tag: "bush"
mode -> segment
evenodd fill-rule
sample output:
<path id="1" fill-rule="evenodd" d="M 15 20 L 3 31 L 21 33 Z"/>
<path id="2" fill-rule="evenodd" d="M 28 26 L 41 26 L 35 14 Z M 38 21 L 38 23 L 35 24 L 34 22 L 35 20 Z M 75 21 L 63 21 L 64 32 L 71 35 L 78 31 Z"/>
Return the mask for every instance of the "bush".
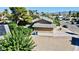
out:
<path id="1" fill-rule="evenodd" d="M 56 26 L 60 26 L 60 21 L 57 16 L 53 21 L 53 22 Z"/>
<path id="2" fill-rule="evenodd" d="M 12 22 L 8 24 L 11 31 L 15 29 L 14 28 L 18 27 L 18 25 L 14 22 Z"/>
<path id="3" fill-rule="evenodd" d="M 1 51 L 31 51 L 35 47 L 35 42 L 32 40 L 31 33 L 33 31 L 30 29 L 29 28 L 25 28 L 21 26 L 15 26 L 14 24 L 13 25 L 11 24 L 11 25 L 9 25 L 11 29 L 11 35 L 10 34 L 8 34 L 4 36 L 4 39 L 2 39 L 0 40 L 0 49 Z M 13 26 L 13 29 L 12 29 Z M 14 27 L 15 26 L 15 27 Z"/>

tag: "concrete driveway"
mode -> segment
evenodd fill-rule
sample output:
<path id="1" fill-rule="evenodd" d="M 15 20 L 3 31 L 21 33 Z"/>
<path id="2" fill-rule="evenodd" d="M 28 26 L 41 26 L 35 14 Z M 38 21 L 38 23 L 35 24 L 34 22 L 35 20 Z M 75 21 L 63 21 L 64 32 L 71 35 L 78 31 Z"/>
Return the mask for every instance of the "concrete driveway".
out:
<path id="1" fill-rule="evenodd" d="M 71 41 L 69 40 L 72 40 L 72 37 L 79 37 L 76 35 L 72 35 L 65 32 L 73 32 L 67 29 L 63 28 L 63 30 L 61 31 L 59 31 L 55 30 L 50 36 L 49 34 L 43 35 L 39 35 L 33 36 L 33 40 L 34 40 L 37 46 L 32 50 L 35 51 L 74 51 L 75 50 L 75 46 L 73 45 L 71 45 Z"/>
<path id="2" fill-rule="evenodd" d="M 75 49 L 73 45 L 71 45 L 70 39 L 72 38 L 70 37 L 65 37 L 67 36 L 61 37 L 56 36 L 58 37 L 53 37 L 49 36 L 51 37 L 47 36 L 36 36 L 32 38 L 34 39 L 32 40 L 34 40 L 36 45 L 38 45 L 32 50 L 35 51 L 73 51 Z"/>

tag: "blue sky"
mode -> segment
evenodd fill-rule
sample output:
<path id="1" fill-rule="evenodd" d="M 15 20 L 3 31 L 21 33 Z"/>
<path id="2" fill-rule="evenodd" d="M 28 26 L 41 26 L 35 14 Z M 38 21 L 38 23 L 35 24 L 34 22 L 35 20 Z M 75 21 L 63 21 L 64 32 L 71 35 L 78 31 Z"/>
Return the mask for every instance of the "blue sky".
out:
<path id="1" fill-rule="evenodd" d="M 34 10 L 38 10 L 38 12 L 49 12 L 47 13 L 57 12 L 70 11 L 70 10 L 73 11 L 79 11 L 79 7 L 27 7 L 26 9 Z M 1 13 L 4 9 L 8 9 L 8 7 L 0 7 L 0 11 Z"/>

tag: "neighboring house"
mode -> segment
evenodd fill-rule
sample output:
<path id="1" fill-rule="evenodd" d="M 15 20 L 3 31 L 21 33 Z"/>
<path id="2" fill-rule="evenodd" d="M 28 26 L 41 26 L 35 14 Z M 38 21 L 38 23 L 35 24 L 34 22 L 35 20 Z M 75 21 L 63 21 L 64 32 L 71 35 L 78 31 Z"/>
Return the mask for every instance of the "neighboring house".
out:
<path id="1" fill-rule="evenodd" d="M 44 19 L 40 18 L 39 20 L 38 18 L 32 21 L 34 23 L 32 27 L 35 29 L 33 30 L 39 33 L 48 33 L 53 31 L 53 25 L 51 21 L 51 19 Z"/>

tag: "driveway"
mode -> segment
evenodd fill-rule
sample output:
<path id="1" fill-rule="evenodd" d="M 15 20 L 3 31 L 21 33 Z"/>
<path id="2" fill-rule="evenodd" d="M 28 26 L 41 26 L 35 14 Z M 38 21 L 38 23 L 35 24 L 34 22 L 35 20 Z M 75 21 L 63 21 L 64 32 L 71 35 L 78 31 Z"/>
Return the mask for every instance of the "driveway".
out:
<path id="1" fill-rule="evenodd" d="M 71 44 L 72 37 L 78 37 L 78 36 L 74 34 L 72 36 L 72 31 L 71 31 L 67 29 L 63 28 L 62 31 L 58 31 L 55 29 L 51 35 L 42 33 L 39 35 L 33 36 L 33 40 L 34 40 L 36 45 L 38 45 L 32 50 L 35 51 L 73 51 L 77 49 L 78 51 L 78 47 L 75 46 Z M 67 32 L 67 33 L 66 34 L 66 32 Z"/>

